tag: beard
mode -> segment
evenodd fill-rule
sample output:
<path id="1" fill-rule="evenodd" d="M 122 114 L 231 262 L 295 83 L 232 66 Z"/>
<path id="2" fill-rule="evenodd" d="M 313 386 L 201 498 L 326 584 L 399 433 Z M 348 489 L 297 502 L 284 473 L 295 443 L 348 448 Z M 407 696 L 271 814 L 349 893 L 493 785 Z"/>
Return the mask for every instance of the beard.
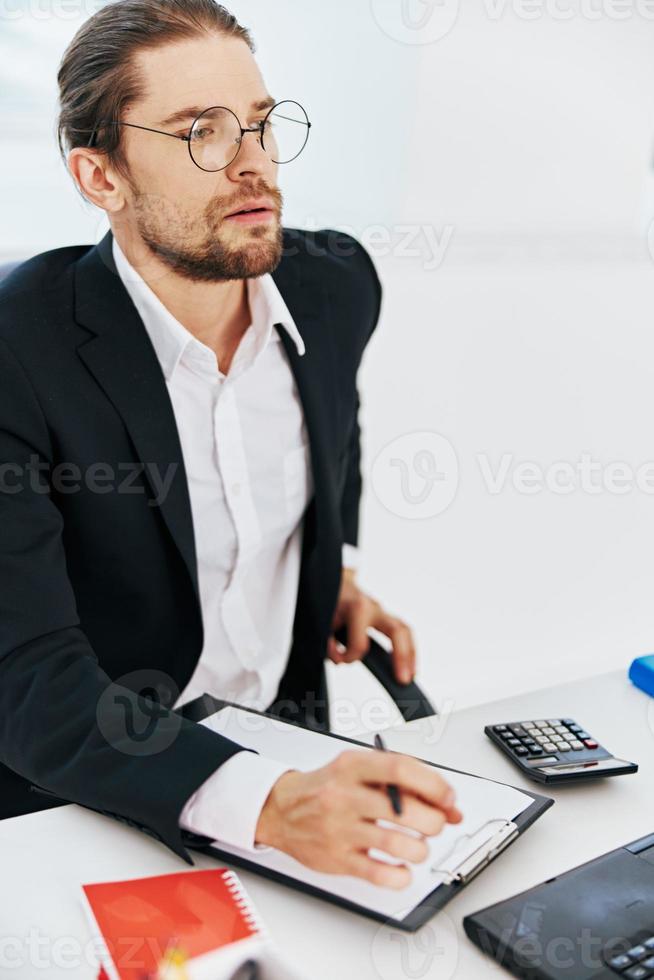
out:
<path id="1" fill-rule="evenodd" d="M 172 271 L 184 278 L 196 282 L 216 282 L 257 278 L 274 271 L 280 263 L 283 253 L 283 233 L 281 221 L 233 228 L 242 241 L 239 245 L 230 241 L 220 232 L 224 216 L 233 212 L 247 199 L 265 197 L 271 199 L 281 215 L 283 199 L 280 190 L 260 185 L 256 187 L 242 187 L 237 199 L 215 198 L 209 202 L 199 220 L 182 212 L 167 200 L 141 192 L 135 187 L 133 203 L 138 232 L 146 247 Z M 198 224 L 204 231 L 203 237 L 197 238 Z"/>

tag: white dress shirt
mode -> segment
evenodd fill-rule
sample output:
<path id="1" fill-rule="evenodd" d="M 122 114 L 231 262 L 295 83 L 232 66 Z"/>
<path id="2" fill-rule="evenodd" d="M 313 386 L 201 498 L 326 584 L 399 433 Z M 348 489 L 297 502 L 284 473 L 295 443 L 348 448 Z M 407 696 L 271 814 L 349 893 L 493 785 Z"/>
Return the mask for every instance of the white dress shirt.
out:
<path id="1" fill-rule="evenodd" d="M 271 275 L 246 280 L 252 321 L 238 346 L 227 376 L 220 369 L 215 352 L 198 340 L 171 314 L 128 261 L 114 237 L 113 252 L 117 270 L 145 326 L 162 369 L 174 411 L 187 475 L 194 529 L 205 643 L 193 675 L 175 707 L 205 693 L 263 710 L 272 703 L 289 657 L 299 580 L 304 513 L 313 493 L 310 450 L 301 401 L 275 324 L 283 325 L 302 357 L 306 346 Z M 259 815 L 273 784 L 289 767 L 244 750 L 227 761 L 191 796 L 180 817 L 179 826 L 238 847 L 252 850 Z M 351 568 L 357 564 L 357 550 L 346 544 L 342 561 Z"/>

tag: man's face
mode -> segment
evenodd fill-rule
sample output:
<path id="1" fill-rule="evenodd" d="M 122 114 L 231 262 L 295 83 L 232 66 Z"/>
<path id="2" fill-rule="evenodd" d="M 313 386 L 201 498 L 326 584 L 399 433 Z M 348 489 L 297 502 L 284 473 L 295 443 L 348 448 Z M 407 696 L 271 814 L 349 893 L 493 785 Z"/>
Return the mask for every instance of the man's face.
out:
<path id="1" fill-rule="evenodd" d="M 237 158 L 220 172 L 204 172 L 189 158 L 188 143 L 124 126 L 121 130 L 129 171 L 127 224 L 130 237 L 135 231 L 148 249 L 170 268 L 190 280 L 208 282 L 257 277 L 274 270 L 282 256 L 281 194 L 277 186 L 277 167 L 263 149 L 256 133 L 245 134 Z M 142 52 L 135 61 L 143 82 L 142 98 L 127 109 L 122 121 L 187 136 L 198 112 L 217 105 L 233 110 L 245 130 L 265 118 L 269 109 L 256 108 L 270 98 L 251 51 L 243 40 L 213 35 Z M 234 213 L 253 199 L 266 199 L 270 210 L 255 216 L 233 217 Z M 188 107 L 188 115 L 171 123 L 168 118 Z"/>

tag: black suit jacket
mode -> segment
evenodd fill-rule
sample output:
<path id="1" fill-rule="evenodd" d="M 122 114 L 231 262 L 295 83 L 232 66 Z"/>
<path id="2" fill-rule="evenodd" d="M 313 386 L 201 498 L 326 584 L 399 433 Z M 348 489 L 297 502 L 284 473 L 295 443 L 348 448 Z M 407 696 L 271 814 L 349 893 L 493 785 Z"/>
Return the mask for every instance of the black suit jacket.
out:
<path id="1" fill-rule="evenodd" d="M 69 247 L 39 255 L 20 266 L 0 287 L 0 764 L 0 804 L 6 815 L 44 808 L 28 783 L 137 825 L 190 861 L 177 821 L 184 804 L 205 779 L 242 747 L 169 710 L 195 670 L 203 643 L 193 526 L 181 447 L 163 374 L 144 326 L 114 267 L 111 233 L 96 247 Z M 356 371 L 379 315 L 382 287 L 363 246 L 342 233 L 284 231 L 284 256 L 273 276 L 307 345 L 302 358 L 284 329 L 278 328 L 302 401 L 310 443 L 315 494 L 305 513 L 302 559 L 291 653 L 273 710 L 297 718 L 321 713 L 316 704 L 340 581 L 342 543 L 357 543 L 361 483 Z M 164 495 L 155 474 L 175 474 Z"/>

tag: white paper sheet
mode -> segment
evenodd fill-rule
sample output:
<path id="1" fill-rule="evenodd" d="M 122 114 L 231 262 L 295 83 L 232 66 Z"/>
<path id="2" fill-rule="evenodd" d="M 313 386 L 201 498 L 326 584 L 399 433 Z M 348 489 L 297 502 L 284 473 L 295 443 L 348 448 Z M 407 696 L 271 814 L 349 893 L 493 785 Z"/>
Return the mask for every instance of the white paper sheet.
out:
<path id="1" fill-rule="evenodd" d="M 498 822 L 487 825 L 489 821 L 512 821 L 534 801 L 526 794 L 507 786 L 464 774 L 443 771 L 443 776 L 456 791 L 458 807 L 464 815 L 463 823 L 447 826 L 439 836 L 431 839 L 429 858 L 420 865 L 410 865 L 413 881 L 403 891 L 383 888 L 351 876 L 327 874 L 313 871 L 286 854 L 276 850 L 261 851 L 254 854 L 215 841 L 216 846 L 225 852 L 237 855 L 389 917 L 404 917 L 443 881 L 444 876 L 431 869 L 452 869 L 481 844 L 495 834 L 502 825 Z M 203 725 L 267 757 L 286 763 L 293 768 L 306 771 L 323 767 L 344 751 L 359 748 L 363 751 L 376 751 L 370 747 L 357 745 L 237 708 L 226 707 L 203 721 Z"/>

